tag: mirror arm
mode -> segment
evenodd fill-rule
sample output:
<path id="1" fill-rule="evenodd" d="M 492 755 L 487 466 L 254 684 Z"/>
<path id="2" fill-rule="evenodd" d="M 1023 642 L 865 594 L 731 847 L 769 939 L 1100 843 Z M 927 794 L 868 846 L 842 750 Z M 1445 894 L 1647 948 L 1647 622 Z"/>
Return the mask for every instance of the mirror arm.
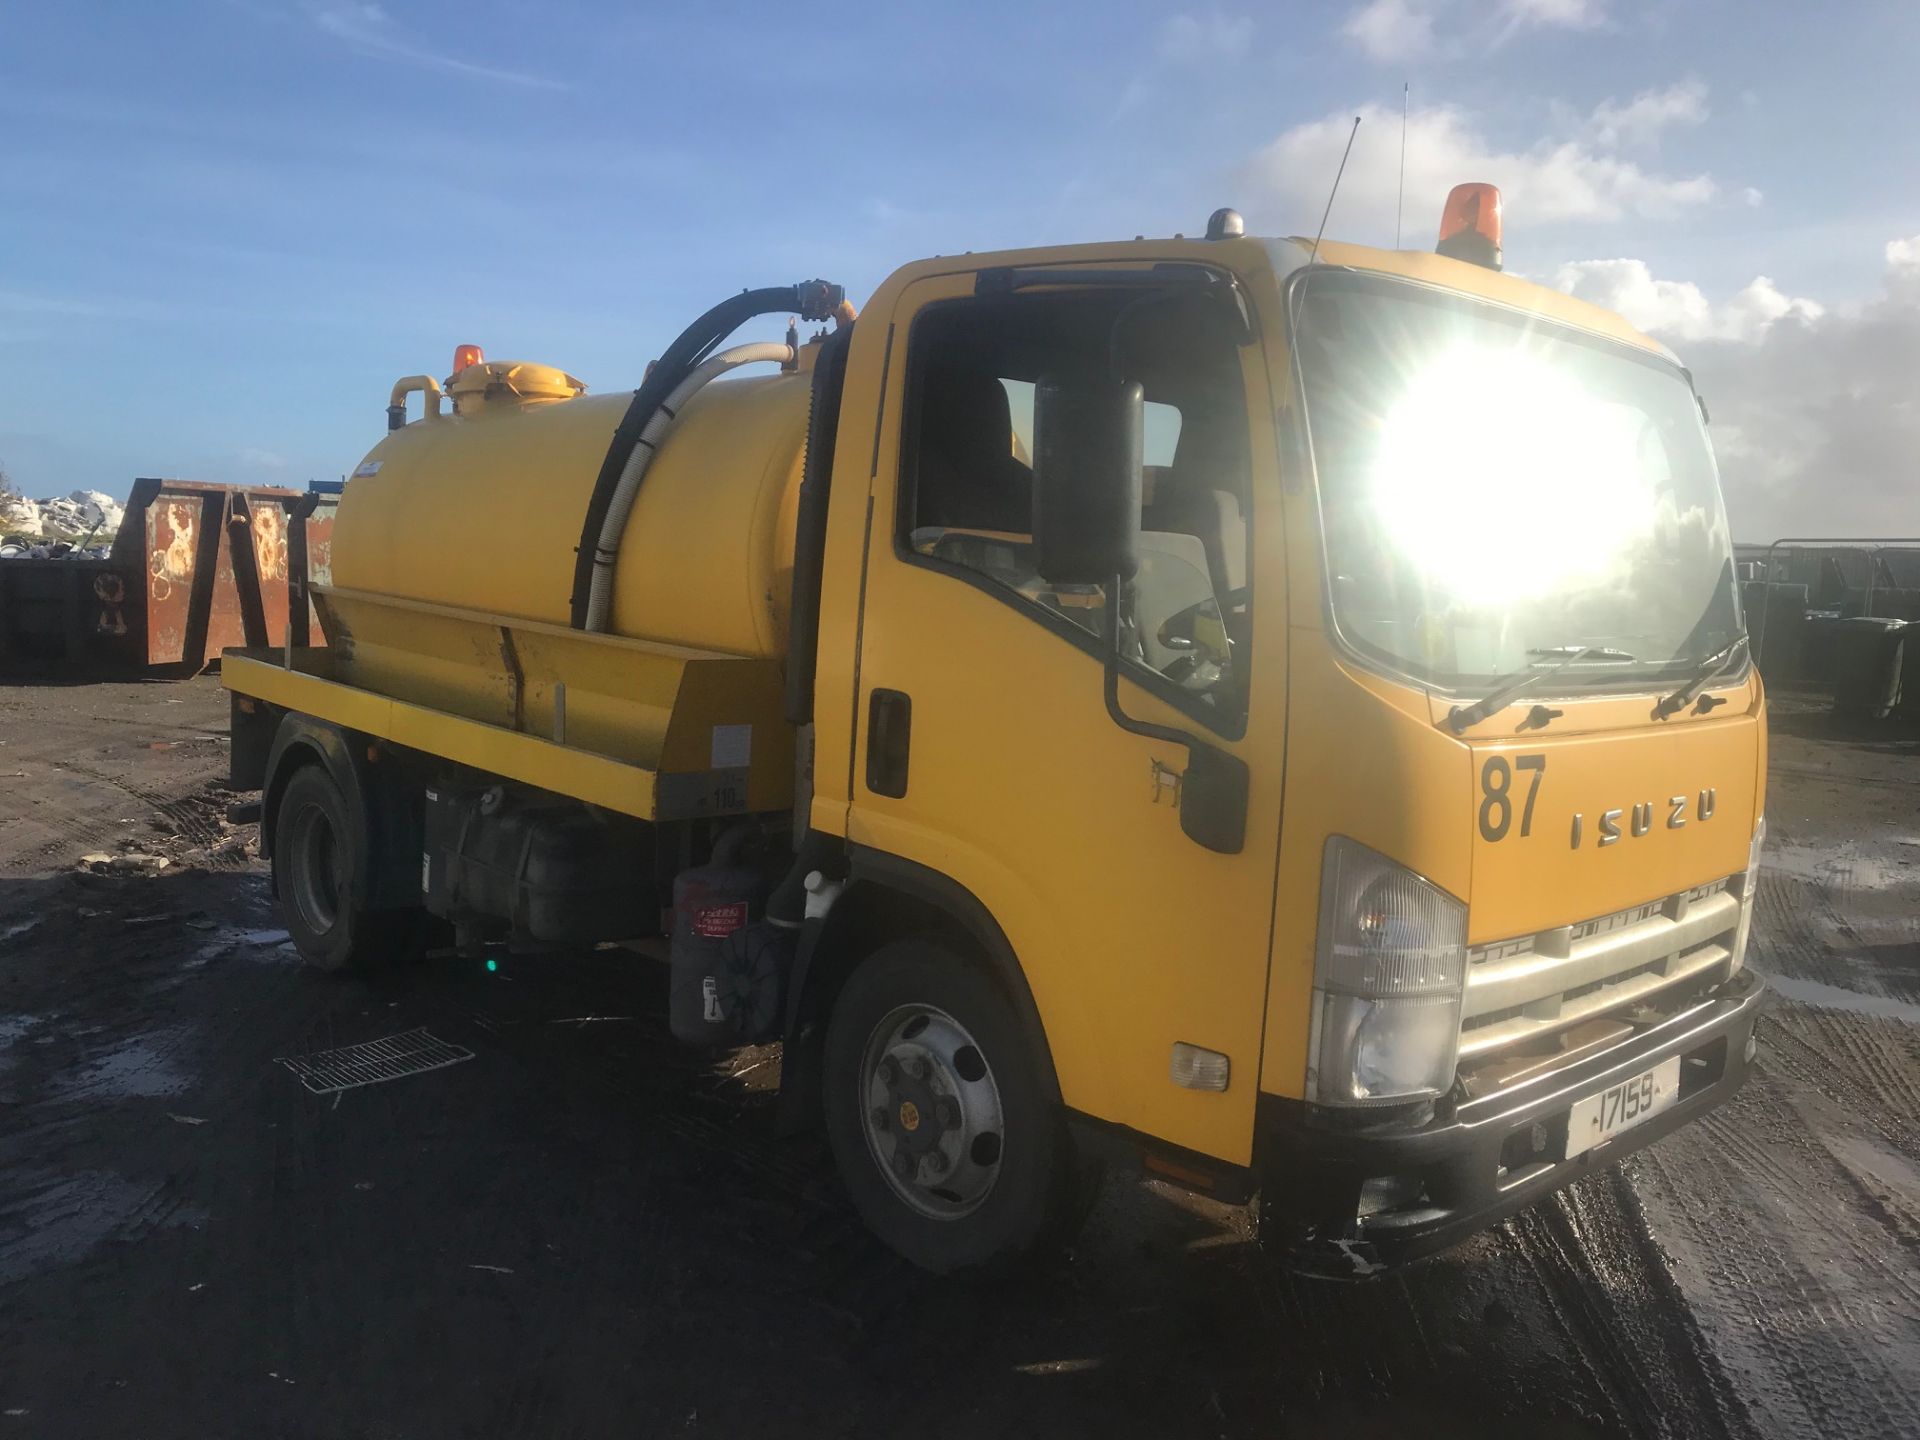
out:
<path id="1" fill-rule="evenodd" d="M 1216 854 L 1239 854 L 1244 847 L 1249 775 L 1245 762 L 1182 730 L 1137 720 L 1123 712 L 1119 701 L 1121 576 L 1114 576 L 1109 604 L 1108 643 L 1104 667 L 1105 706 L 1112 721 L 1126 732 L 1180 744 L 1187 748 L 1187 767 L 1182 776 L 1179 802 L 1181 830 L 1192 840 Z"/>
<path id="2" fill-rule="evenodd" d="M 1121 660 L 1120 645 L 1120 602 L 1124 582 L 1116 574 L 1109 589 L 1108 643 L 1104 667 L 1104 695 L 1107 712 L 1117 727 L 1130 733 L 1180 744 L 1188 747 L 1190 759 L 1195 746 L 1200 743 L 1197 738 L 1182 730 L 1139 720 L 1126 714 L 1119 703 L 1119 684 Z"/>

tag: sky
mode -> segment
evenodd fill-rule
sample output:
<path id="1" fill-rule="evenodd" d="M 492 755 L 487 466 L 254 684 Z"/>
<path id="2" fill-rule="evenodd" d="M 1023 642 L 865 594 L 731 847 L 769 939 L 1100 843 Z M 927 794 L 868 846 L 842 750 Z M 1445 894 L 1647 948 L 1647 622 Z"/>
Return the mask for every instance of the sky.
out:
<path id="1" fill-rule="evenodd" d="M 1064 4 L 701 4 L 368 0 L 0 0 L 0 465 L 32 497 L 94 487 L 121 496 L 141 474 L 298 485 L 347 473 L 382 433 L 388 386 L 404 373 L 446 374 L 455 343 L 562 366 L 597 390 L 626 389 L 687 321 L 727 292 L 824 275 L 864 299 L 896 265 L 931 254 L 1201 230 L 1214 206 L 1236 205 L 1255 234 L 1313 233 L 1354 115 L 1364 118 L 1327 233 L 1363 243 L 1395 244 L 1403 84 L 1409 102 L 1402 244 L 1429 247 L 1447 188 L 1468 179 L 1504 188 L 1508 269 L 1616 308 L 1679 352 L 1709 402 L 1735 536 L 1920 534 L 1920 5 L 1890 0 L 1811 6 L 1796 0 L 1357 0 L 1188 8 L 1087 0 Z"/>

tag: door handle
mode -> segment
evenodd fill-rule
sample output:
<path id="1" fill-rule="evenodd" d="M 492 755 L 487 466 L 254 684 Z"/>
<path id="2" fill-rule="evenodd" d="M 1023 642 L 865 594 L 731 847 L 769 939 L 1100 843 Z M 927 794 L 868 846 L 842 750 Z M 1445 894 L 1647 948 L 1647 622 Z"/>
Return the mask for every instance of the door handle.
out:
<path id="1" fill-rule="evenodd" d="M 903 798 L 907 790 L 911 716 L 911 698 L 902 691 L 875 688 L 870 697 L 868 748 L 866 778 L 867 787 L 874 793 L 893 798 Z"/>

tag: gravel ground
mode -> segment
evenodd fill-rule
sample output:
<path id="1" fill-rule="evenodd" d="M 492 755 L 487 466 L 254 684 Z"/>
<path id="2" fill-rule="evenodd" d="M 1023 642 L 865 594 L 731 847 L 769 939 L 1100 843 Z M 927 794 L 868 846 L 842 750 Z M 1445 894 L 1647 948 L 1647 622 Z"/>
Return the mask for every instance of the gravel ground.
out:
<path id="1" fill-rule="evenodd" d="M 1138 1179 L 1112 1180 L 1075 1253 L 1014 1289 L 984 1290 L 925 1278 L 891 1259 L 857 1226 L 817 1140 L 772 1138 L 773 1053 L 750 1050 L 715 1067 L 668 1044 L 662 970 L 617 950 L 488 972 L 450 959 L 370 982 L 305 974 L 284 943 L 249 832 L 224 823 L 224 694 L 203 679 L 185 684 L 0 689 L 0 1436 L 441 1436 L 663 1434 L 1249 1436 L 1911 1436 L 1920 1430 L 1920 743 L 1887 732 L 1837 733 L 1814 707 L 1777 703 L 1769 856 L 1753 962 L 1781 981 L 1754 1080 L 1723 1111 L 1446 1255 L 1375 1283 L 1336 1285 L 1292 1280 L 1258 1252 L 1242 1215 Z M 280 1059 L 420 1028 L 474 1056 L 428 1074 L 328 1095 L 309 1093 Z M 168 859 L 158 874 L 86 872 L 81 855 L 127 851 Z"/>

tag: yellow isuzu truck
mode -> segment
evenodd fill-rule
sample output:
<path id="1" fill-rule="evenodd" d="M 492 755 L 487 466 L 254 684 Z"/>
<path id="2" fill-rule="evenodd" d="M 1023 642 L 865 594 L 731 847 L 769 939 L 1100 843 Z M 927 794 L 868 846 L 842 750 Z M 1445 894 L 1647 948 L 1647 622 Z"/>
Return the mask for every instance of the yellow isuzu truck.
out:
<path id="1" fill-rule="evenodd" d="M 742 291 L 699 317 L 627 391 L 594 396 L 562 370 L 459 351 L 451 378 L 408 377 L 390 395 L 388 430 L 344 487 L 326 583 L 311 587 L 327 646 L 228 652 L 235 784 L 255 789 L 277 896 L 300 953 L 324 969 L 387 964 L 430 945 L 523 952 L 667 936 L 673 1030 L 701 1045 L 783 1040 L 782 1113 L 824 1126 L 854 1203 L 886 1244 L 939 1272 L 1008 1262 L 1063 1234 L 1096 1167 L 1117 1157 L 1232 1203 L 1259 1197 L 1264 1236 L 1303 1268 L 1354 1276 L 1449 1245 L 1726 1100 L 1751 1063 L 1762 982 L 1743 966 L 1761 835 L 1766 731 L 1703 405 L 1676 357 L 1608 312 L 1500 272 L 1497 191 L 1456 190 L 1436 254 L 1247 236 L 1233 211 L 1216 212 L 1205 235 L 930 259 L 895 272 L 859 313 L 825 282 Z M 784 314 L 788 341 L 723 348 L 741 324 Z"/>

